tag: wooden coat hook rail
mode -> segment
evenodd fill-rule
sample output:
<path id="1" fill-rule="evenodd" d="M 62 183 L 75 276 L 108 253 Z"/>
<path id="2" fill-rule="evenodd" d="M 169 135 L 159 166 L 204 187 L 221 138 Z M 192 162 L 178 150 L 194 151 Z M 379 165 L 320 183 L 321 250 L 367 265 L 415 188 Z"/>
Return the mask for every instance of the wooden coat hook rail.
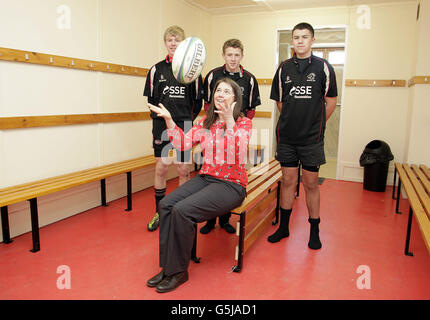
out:
<path id="1" fill-rule="evenodd" d="M 405 87 L 406 85 L 406 81 L 404 80 L 363 80 L 348 79 L 346 80 L 345 81 L 345 85 L 349 87 Z"/>
<path id="2" fill-rule="evenodd" d="M 96 71 L 121 74 L 146 77 L 148 69 L 137 67 L 102 62 L 75 58 L 55 55 L 6 48 L 0 47 L 0 60 L 35 64 L 62 67 L 73 69 Z"/>

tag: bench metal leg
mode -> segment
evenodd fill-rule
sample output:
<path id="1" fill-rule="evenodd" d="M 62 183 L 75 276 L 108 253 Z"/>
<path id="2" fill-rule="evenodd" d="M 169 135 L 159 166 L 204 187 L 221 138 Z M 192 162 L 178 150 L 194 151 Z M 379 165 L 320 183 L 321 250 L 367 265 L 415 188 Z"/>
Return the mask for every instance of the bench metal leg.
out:
<path id="1" fill-rule="evenodd" d="M 103 179 L 100 181 L 101 185 L 101 205 L 104 206 L 108 206 L 106 200 L 106 183 L 105 179 Z"/>
<path id="2" fill-rule="evenodd" d="M 232 268 L 233 272 L 240 272 L 243 266 L 244 245 L 245 231 L 245 212 L 240 213 L 240 226 L 239 231 L 238 250 L 238 264 Z"/>
<path id="3" fill-rule="evenodd" d="M 132 209 L 132 177 L 131 172 L 127 172 L 127 208 L 125 211 L 131 211 Z"/>
<path id="4" fill-rule="evenodd" d="M 196 254 L 197 237 L 197 222 L 194 227 L 195 227 L 195 233 L 194 242 L 191 255 L 191 260 L 195 262 L 196 263 L 200 263 L 200 259 Z"/>
<path id="5" fill-rule="evenodd" d="M 38 252 L 40 249 L 39 230 L 38 213 L 37 198 L 35 198 L 28 200 L 30 201 L 31 221 L 32 229 L 33 249 L 29 250 L 32 252 Z"/>
<path id="6" fill-rule="evenodd" d="M 409 213 L 408 223 L 406 240 L 405 251 L 405 255 L 409 256 L 413 256 L 413 253 L 409 251 L 410 238 L 412 222 L 413 212 L 412 208 L 410 206 Z"/>
<path id="7" fill-rule="evenodd" d="M 2 227 L 3 243 L 7 244 L 12 242 L 14 241 L 10 239 L 9 225 L 8 214 L 8 208 L 7 206 L 3 206 L 2 208 L 1 206 L 1 219 Z"/>
<path id="8" fill-rule="evenodd" d="M 395 167 L 394 172 L 393 186 L 392 195 L 392 199 L 396 200 L 395 196 L 396 182 L 397 171 Z"/>
<path id="9" fill-rule="evenodd" d="M 399 210 L 400 195 L 401 189 L 401 181 L 399 177 L 399 179 L 397 189 L 397 194 L 396 207 L 396 211 L 394 211 L 398 214 L 402 214 L 401 213 Z"/>

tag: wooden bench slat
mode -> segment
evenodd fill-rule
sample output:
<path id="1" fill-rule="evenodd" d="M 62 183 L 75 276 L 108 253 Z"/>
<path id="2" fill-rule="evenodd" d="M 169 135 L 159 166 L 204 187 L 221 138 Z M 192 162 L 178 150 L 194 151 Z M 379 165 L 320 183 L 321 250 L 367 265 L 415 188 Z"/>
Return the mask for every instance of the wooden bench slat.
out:
<path id="1" fill-rule="evenodd" d="M 23 189 L 12 192 L 0 194 L 0 206 L 3 206 L 37 197 L 38 197 L 84 184 L 107 178 L 119 174 L 142 168 L 153 164 L 154 160 L 148 157 L 134 159 L 104 166 L 90 170 L 86 170 L 72 174 L 64 175 L 59 178 L 42 180 L 44 182 L 38 182 L 35 187 L 29 186 Z"/>
<path id="2" fill-rule="evenodd" d="M 247 188 L 247 197 L 249 197 L 254 191 L 256 189 L 268 179 L 272 177 L 274 175 L 279 172 L 281 172 L 280 166 L 278 165 L 274 166 L 269 170 L 263 174 L 259 175 L 250 183 L 248 183 Z"/>
<path id="3" fill-rule="evenodd" d="M 20 185 L 8 187 L 0 189 L 0 196 L 12 192 L 17 192 L 23 190 L 40 186 L 54 182 L 60 181 L 68 179 L 73 176 L 78 176 L 93 172 L 97 172 L 105 170 L 111 167 L 116 167 L 129 164 L 136 162 L 145 160 L 154 162 L 153 156 L 148 156 L 146 157 L 138 158 L 119 162 L 112 164 L 105 165 L 98 167 L 82 170 L 77 172 L 64 174 L 50 178 L 39 180 L 33 182 L 25 183 Z"/>
<path id="4" fill-rule="evenodd" d="M 424 165 L 420 165 L 420 169 L 422 170 L 429 180 L 430 180 L 430 171 L 428 167 Z"/>
<path id="5" fill-rule="evenodd" d="M 429 220 L 430 218 L 430 200 L 429 196 L 415 174 L 414 173 L 410 166 L 404 164 L 404 168 L 411 182 L 414 189 L 418 195 L 418 198 L 421 203 L 425 213 L 427 214 Z"/>
<path id="6" fill-rule="evenodd" d="M 269 189 L 273 190 L 277 188 L 277 187 L 276 183 L 280 180 L 282 176 L 282 172 L 280 171 L 273 176 L 262 184 L 250 194 L 246 197 L 241 206 L 238 207 L 233 210 L 232 209 L 232 213 L 240 214 L 246 210 L 248 210 L 252 208 L 255 204 L 263 195 L 264 191 Z"/>
<path id="7" fill-rule="evenodd" d="M 271 168 L 278 165 L 279 164 L 277 160 L 273 159 L 268 162 L 264 162 L 256 166 L 249 169 L 248 170 L 248 183 L 252 182 L 253 180 Z"/>
<path id="8" fill-rule="evenodd" d="M 412 165 L 412 169 L 415 173 L 416 174 L 427 193 L 428 194 L 430 194 L 430 180 L 420 168 L 416 165 Z"/>
<path id="9" fill-rule="evenodd" d="M 396 165 L 397 170 L 403 186 L 408 197 L 409 202 L 417 220 L 420 229 L 425 243 L 429 253 L 430 253 L 430 222 L 429 218 L 426 213 L 410 180 L 406 170 L 407 165 Z"/>
<path id="10" fill-rule="evenodd" d="M 129 162 L 113 164 L 87 170 L 80 171 L 75 173 L 63 175 L 63 176 L 46 179 L 35 183 L 27 185 L 25 188 L 20 188 L 11 193 L 20 194 L 24 192 L 29 192 L 33 194 L 38 191 L 44 188 L 55 187 L 55 185 L 66 184 L 73 181 L 77 179 L 81 179 L 85 180 L 93 177 L 101 177 L 106 174 L 110 172 L 116 172 L 120 173 L 127 168 L 131 168 L 137 164 L 146 163 L 138 160 L 128 161 Z M 0 193 L 0 198 L 4 194 Z M 150 161 L 147 162 L 150 164 Z"/>

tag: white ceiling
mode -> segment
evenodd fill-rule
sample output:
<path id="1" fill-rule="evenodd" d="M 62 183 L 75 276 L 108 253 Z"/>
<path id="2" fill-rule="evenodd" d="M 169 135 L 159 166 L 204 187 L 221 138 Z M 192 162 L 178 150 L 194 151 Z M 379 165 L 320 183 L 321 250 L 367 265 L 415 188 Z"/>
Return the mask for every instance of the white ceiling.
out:
<path id="1" fill-rule="evenodd" d="M 213 15 L 260 12 L 269 12 L 292 9 L 308 8 L 334 6 L 347 6 L 383 3 L 387 3 L 411 1 L 416 1 L 414 0 L 264 0 L 260 1 L 246 0 L 184 0 L 184 1 L 205 11 Z"/>

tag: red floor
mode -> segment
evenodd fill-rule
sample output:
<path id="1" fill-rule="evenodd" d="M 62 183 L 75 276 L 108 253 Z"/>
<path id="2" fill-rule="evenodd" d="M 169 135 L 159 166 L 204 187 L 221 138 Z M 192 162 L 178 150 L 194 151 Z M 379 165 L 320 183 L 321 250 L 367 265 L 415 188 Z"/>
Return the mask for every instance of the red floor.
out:
<path id="1" fill-rule="evenodd" d="M 321 186 L 321 218 L 320 231 L 323 248 L 317 252 L 307 248 L 309 228 L 303 190 L 296 202 L 290 224 L 290 237 L 276 244 L 269 243 L 266 239 L 277 227 L 269 227 L 245 255 L 243 271 L 239 273 L 231 273 L 231 267 L 235 264 L 234 253 L 237 237 L 217 228 L 208 235 L 198 235 L 198 256 L 203 257 L 200 264 L 190 263 L 190 280 L 171 293 L 159 294 L 145 285 L 146 280 L 158 272 L 158 232 L 147 232 L 146 225 L 153 213 L 154 205 L 152 188 L 136 193 L 133 199 L 134 210 L 130 213 L 124 211 L 126 198 L 109 203 L 108 207 L 99 207 L 40 229 L 41 251 L 31 254 L 31 233 L 14 238 L 12 245 L 0 244 L 0 299 L 185 299 L 260 300 L 299 299 L 430 299 L 430 258 L 417 225 L 413 223 L 410 248 L 415 256 L 409 257 L 403 254 L 406 232 L 408 205 L 406 199 L 400 202 L 401 216 L 394 213 L 395 201 L 391 199 L 391 187 L 384 193 L 364 191 L 361 183 L 344 182 L 326 179 Z M 57 268 L 64 265 L 70 269 L 70 289 L 58 290 L 57 281 L 64 273 L 57 273 Z M 168 193 L 178 184 L 175 180 L 168 183 Z M 360 289 L 357 284 L 367 284 L 368 288 Z M 234 226 L 238 218 L 233 217 Z M 365 275 L 367 280 L 360 281 Z"/>

